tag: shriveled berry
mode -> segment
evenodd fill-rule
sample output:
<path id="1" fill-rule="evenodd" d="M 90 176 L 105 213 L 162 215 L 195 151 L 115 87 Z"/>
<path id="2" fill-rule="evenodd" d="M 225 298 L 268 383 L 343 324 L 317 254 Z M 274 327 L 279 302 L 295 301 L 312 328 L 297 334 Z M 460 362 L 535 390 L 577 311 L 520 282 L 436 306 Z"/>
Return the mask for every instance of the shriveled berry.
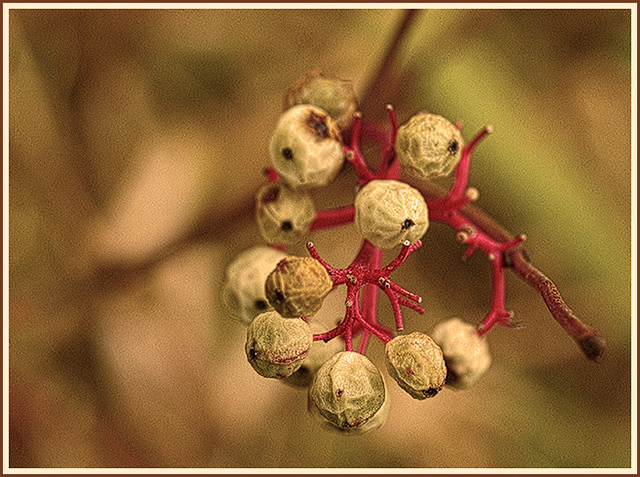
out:
<path id="1" fill-rule="evenodd" d="M 272 309 L 266 297 L 264 286 L 265 280 L 280 260 L 286 257 L 286 253 L 267 246 L 254 246 L 243 251 L 235 257 L 227 267 L 221 292 L 221 303 L 228 314 L 246 324 L 250 323 L 256 315 Z"/>
<path id="2" fill-rule="evenodd" d="M 386 401 L 386 389 L 382 375 L 372 362 L 362 354 L 351 351 L 343 351 L 336 354 L 326 361 L 318 371 L 309 392 L 310 406 L 315 411 L 328 423 L 341 430 L 359 433 L 370 431 L 379 427 L 384 423 L 387 410 L 384 405 Z"/>
<path id="3" fill-rule="evenodd" d="M 291 107 L 282 114 L 278 121 L 270 141 L 270 154 L 272 165 L 283 181 L 293 188 L 308 187 L 322 187 L 328 185 L 336 176 L 343 166 L 344 160 L 344 153 L 342 147 L 342 139 L 337 125 L 325 110 L 308 104 L 300 104 Z"/>
<path id="4" fill-rule="evenodd" d="M 428 211 L 426 201 L 419 191 L 405 183 L 393 180 L 372 180 L 363 187 L 358 193 L 355 200 L 355 225 L 362 237 L 368 240 L 376 247 L 382 249 L 389 249 L 401 244 L 408 240 L 412 243 L 420 239 L 425 233 L 429 224 Z"/>
<path id="5" fill-rule="evenodd" d="M 408 122 L 401 126 L 398 131 L 396 145 L 396 152 L 403 171 L 415 178 L 425 180 L 430 180 L 448 176 L 453 171 L 460 160 L 462 154 L 463 140 L 459 129 L 447 119 L 438 115 L 426 113 L 419 113 L 410 118 Z"/>
<path id="6" fill-rule="evenodd" d="M 309 317 L 315 315 L 322 305 L 324 299 L 333 287 L 333 282 L 325 268 L 316 260 L 311 257 L 298 257 L 292 256 L 281 260 L 267 278 L 265 285 L 265 292 L 270 305 L 283 316 L 288 318 L 299 317 Z"/>
<path id="7" fill-rule="evenodd" d="M 319 70 L 313 70 L 298 80 L 288 91 L 284 101 L 285 110 L 297 104 L 309 104 L 320 108 L 326 111 L 336 123 L 337 127 L 342 130 L 348 127 L 351 123 L 358 106 L 358 102 L 352 82 L 324 76 Z"/>
<path id="8" fill-rule="evenodd" d="M 414 398 L 421 400 L 435 396 L 444 386 L 447 373 L 442 351 L 438 345 L 427 335 L 419 332 L 414 332 L 410 334 L 397 336 L 385 345 L 386 361 L 389 374 L 398 384 L 402 388 Z"/>
<path id="9" fill-rule="evenodd" d="M 285 319 L 273 310 L 259 315 L 252 321 L 248 328 L 245 350 L 248 361 L 257 372 L 264 377 L 281 379 L 289 376 L 301 366 L 310 349 L 313 340 L 313 336 L 309 326 L 306 322 L 300 319 Z"/>
<path id="10" fill-rule="evenodd" d="M 466 389 L 474 385 L 489 368 L 492 360 L 486 338 L 478 335 L 477 329 L 474 325 L 465 322 L 457 317 L 437 324 L 431 335 L 442 349 L 447 368 L 447 374 L 446 385 L 458 389 Z"/>
<path id="11" fill-rule="evenodd" d="M 316 214 L 316 210 L 312 199 L 307 192 L 292 189 L 278 181 L 266 184 L 260 188 L 256 196 L 256 218 L 259 230 L 264 240 L 271 244 L 280 245 L 290 245 L 302 241 L 307 235 Z"/>

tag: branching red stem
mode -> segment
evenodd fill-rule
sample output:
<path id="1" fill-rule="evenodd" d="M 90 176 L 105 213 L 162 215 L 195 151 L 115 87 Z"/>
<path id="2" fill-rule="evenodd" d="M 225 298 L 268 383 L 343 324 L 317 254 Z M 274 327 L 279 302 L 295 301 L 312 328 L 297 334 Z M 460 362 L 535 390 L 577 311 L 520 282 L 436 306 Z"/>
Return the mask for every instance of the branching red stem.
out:
<path id="1" fill-rule="evenodd" d="M 420 302 L 421 298 L 417 295 L 407 291 L 390 280 L 389 275 L 395 270 L 407 259 L 410 254 L 421 246 L 421 241 L 412 244 L 405 242 L 397 256 L 390 264 L 383 268 L 379 268 L 381 251 L 365 239 L 358 254 L 351 264 L 346 269 L 336 269 L 327 264 L 320 256 L 312 243 L 306 244 L 310 255 L 323 265 L 329 274 L 335 286 L 345 284 L 347 288 L 347 294 L 345 302 L 346 311 L 344 319 L 337 327 L 330 331 L 325 333 L 314 335 L 314 340 L 328 340 L 341 335 L 345 341 L 345 348 L 349 351 L 353 349 L 353 337 L 358 331 L 363 331 L 363 337 L 359 348 L 360 352 L 364 352 L 370 334 L 374 335 L 386 344 L 394 335 L 378 323 L 375 311 L 377 292 L 367 291 L 362 304 L 360 304 L 360 290 L 365 287 L 369 290 L 374 286 L 382 290 L 390 300 L 393 310 L 395 323 L 398 330 L 403 329 L 402 313 L 400 307 L 411 303 L 410 308 L 420 313 L 425 312 L 418 304 L 408 301 Z"/>
<path id="2" fill-rule="evenodd" d="M 483 129 L 463 148 L 462 157 L 455 171 L 453 184 L 448 192 L 444 193 L 432 185 L 423 185 L 419 187 L 427 202 L 430 221 L 445 223 L 457 231 L 456 239 L 467 246 L 464 257 L 470 258 L 477 249 L 483 251 L 489 259 L 492 273 L 492 289 L 489 310 L 478 327 L 478 333 L 482 335 L 487 333 L 498 324 L 510 327 L 518 325 L 512 321 L 513 313 L 505 309 L 505 292 L 504 271 L 507 261 L 517 274 L 539 292 L 553 316 L 562 327 L 577 343 L 589 359 L 598 361 L 604 356 L 605 346 L 604 340 L 592 329 L 581 322 L 563 300 L 554 283 L 529 262 L 521 245 L 525 238 L 524 234 L 516 237 L 481 210 L 468 204 L 477 198 L 477 190 L 468 187 L 468 175 L 472 153 L 481 140 L 493 131 L 490 125 Z M 372 124 L 363 123 L 361 114 L 357 114 L 353 127 L 350 145 L 345 147 L 345 154 L 353 166 L 361 186 L 373 179 L 399 179 L 399 170 L 394 147 L 398 126 L 393 108 L 388 106 L 387 111 L 391 129 L 390 135 Z M 389 334 L 380 330 L 374 311 L 377 298 L 377 289 L 367 284 L 363 306 L 363 315 L 359 312 L 356 299 L 353 312 L 348 312 L 337 334 L 345 335 L 347 326 L 356 330 L 363 329 L 363 337 L 359 348 L 363 353 L 371 332 L 384 341 L 389 339 Z M 390 300 L 394 313 L 397 329 L 402 329 L 400 305 L 422 312 L 423 308 L 416 304 L 420 299 L 392 282 L 383 280 L 381 288 Z M 353 220 L 352 209 L 346 208 L 319 212 L 313 230 L 347 223 Z M 359 147 L 363 137 L 378 143 L 382 155 L 379 168 L 375 173 L 369 169 Z M 376 269 L 380 263 L 372 259 L 369 246 L 366 242 L 354 263 Z M 388 273 L 396 269 L 418 245 L 414 248 L 404 246 L 397 258 L 383 269 Z M 333 279 L 336 284 L 349 282 L 346 278 L 337 276 Z M 376 329 L 376 334 L 369 327 Z"/>

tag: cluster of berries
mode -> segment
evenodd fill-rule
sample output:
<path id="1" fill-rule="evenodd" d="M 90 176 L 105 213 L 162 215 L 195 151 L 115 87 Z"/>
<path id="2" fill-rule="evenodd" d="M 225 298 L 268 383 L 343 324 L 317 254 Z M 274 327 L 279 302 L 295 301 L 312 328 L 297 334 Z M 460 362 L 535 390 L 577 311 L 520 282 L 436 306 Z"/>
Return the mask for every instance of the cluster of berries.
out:
<path id="1" fill-rule="evenodd" d="M 469 157 L 474 147 L 491 129 L 485 128 L 470 144 L 464 145 L 459 126 L 436 114 L 418 113 L 399 128 L 393 108 L 386 107 L 392 129 L 390 134 L 362 121 L 352 84 L 311 72 L 291 87 L 285 98 L 284 111 L 276 124 L 269 146 L 271 165 L 267 170 L 268 181 L 256 194 L 256 221 L 262 237 L 269 245 L 251 247 L 238 255 L 228 266 L 221 298 L 228 312 L 248 325 L 245 353 L 250 364 L 260 375 L 308 387 L 310 410 L 333 428 L 358 433 L 378 428 L 386 419 L 388 398 L 383 375 L 364 354 L 371 334 L 384 342 L 387 372 L 413 399 L 433 398 L 445 385 L 457 388 L 469 388 L 488 370 L 491 359 L 484 334 L 496 324 L 510 325 L 511 314 L 504 310 L 502 296 L 502 252 L 520 244 L 522 237 L 508 243 L 495 243 L 468 221 L 460 209 L 477 197 L 477 191 L 466 186 Z M 446 223 L 458 230 L 458 240 L 468 245 L 468 256 L 478 247 L 486 252 L 493 265 L 494 291 L 491 310 L 479 327 L 455 318 L 439 323 L 430 335 L 419 332 L 404 334 L 401 306 L 422 313 L 421 298 L 388 278 L 419 247 L 431 219 Z M 353 223 L 362 239 L 361 249 L 347 269 L 334 269 L 321 258 L 312 242 L 307 242 L 308 256 L 287 255 L 285 247 L 303 242 L 315 230 Z M 358 188 L 353 205 L 317 211 L 309 191 L 328 186 L 343 169 L 349 162 L 357 175 Z M 339 285 L 346 285 L 345 315 L 334 328 L 326 331 L 313 320 L 327 295 Z M 428 200 L 420 189 L 404 181 L 407 177 L 417 184 L 449 176 L 456 170 L 455 178 L 448 196 Z M 379 291 L 385 294 L 391 303 L 395 324 L 393 330 L 379 323 L 376 308 Z M 363 139 L 377 141 L 381 155 L 375 172 L 369 168 L 359 148 Z M 398 255 L 386 266 L 381 266 L 382 252 L 399 247 Z M 360 336 L 359 346 L 354 351 L 354 339 Z"/>

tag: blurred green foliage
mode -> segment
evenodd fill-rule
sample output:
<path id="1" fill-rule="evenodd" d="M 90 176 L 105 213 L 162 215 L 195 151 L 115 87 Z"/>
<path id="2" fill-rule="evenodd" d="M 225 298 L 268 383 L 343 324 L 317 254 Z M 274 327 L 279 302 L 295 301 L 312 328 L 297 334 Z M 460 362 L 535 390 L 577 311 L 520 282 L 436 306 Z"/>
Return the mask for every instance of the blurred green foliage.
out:
<path id="1" fill-rule="evenodd" d="M 478 387 L 464 392 L 445 391 L 432 400 L 416 403 L 388 380 L 392 408 L 382 429 L 356 439 L 325 432 L 306 414 L 306 393 L 257 376 L 244 357 L 245 328 L 224 316 L 217 295 L 224 268 L 236 252 L 260 242 L 250 207 L 267 161 L 267 143 L 288 85 L 312 67 L 353 82 L 360 93 L 366 91 L 404 12 L 390 9 L 182 10 L 9 10 L 9 278 L 10 467 L 451 467 L 582 467 L 607 468 L 631 466 L 631 271 L 631 11 L 622 9 L 445 9 L 420 12 L 401 46 L 392 80 L 375 93 L 364 111 L 375 116 L 378 106 L 392 102 L 402 122 L 421 109 L 462 121 L 468 139 L 487 122 L 496 130 L 475 152 L 469 182 L 480 190 L 479 205 L 516 233 L 526 233 L 533 261 L 555 281 L 574 312 L 608 339 L 609 352 L 602 364 L 589 363 L 553 320 L 539 296 L 512 274 L 507 275 L 507 305 L 526 326 L 520 330 L 496 329 L 489 337 L 495 364 Z M 464 264 L 452 231 L 435 223 L 425 237 L 425 246 L 394 274 L 394 281 L 422 295 L 427 313 L 405 315 L 406 332 L 429 330 L 436 321 L 455 315 L 479 323 L 489 305 L 490 276 L 486 259 L 479 254 Z M 346 266 L 358 248 L 351 227 L 318 233 L 314 243 L 329 263 Z M 353 198 L 353 173 L 347 169 L 327 193 L 316 198 L 321 206 L 348 204 Z M 322 317 L 331 321 L 342 314 L 340 296 L 326 305 Z M 367 353 L 380 364 L 382 347 L 374 342 Z M 391 312 L 381 303 L 381 317 Z"/>

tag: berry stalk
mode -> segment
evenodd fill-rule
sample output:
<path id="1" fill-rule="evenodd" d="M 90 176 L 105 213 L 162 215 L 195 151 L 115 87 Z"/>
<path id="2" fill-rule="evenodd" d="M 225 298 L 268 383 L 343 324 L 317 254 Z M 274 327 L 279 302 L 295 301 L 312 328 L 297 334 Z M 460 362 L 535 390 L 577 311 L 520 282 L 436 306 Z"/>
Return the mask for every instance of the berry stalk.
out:
<path id="1" fill-rule="evenodd" d="M 409 255 L 423 244 L 419 241 L 413 243 L 405 242 L 397 256 L 385 267 L 379 268 L 381 252 L 368 241 L 364 239 L 361 249 L 351 264 L 346 269 L 336 269 L 327 264 L 320 256 L 312 242 L 307 244 L 309 254 L 325 268 L 335 287 L 344 284 L 347 288 L 347 294 L 345 302 L 346 311 L 344 319 L 337 327 L 325 333 L 314 335 L 314 340 L 322 340 L 327 341 L 341 335 L 345 341 L 345 347 L 347 351 L 353 351 L 353 338 L 361 329 L 364 334 L 359 348 L 360 352 L 364 352 L 369 338 L 369 334 L 373 334 L 385 344 L 393 337 L 393 333 L 378 323 L 375 311 L 377 292 L 372 290 L 373 286 L 382 290 L 389 299 L 392 306 L 396 328 L 400 331 L 403 327 L 401 305 L 423 314 L 424 310 L 420 305 L 421 297 L 404 289 L 389 279 L 389 275 L 405 262 Z M 362 287 L 367 287 L 367 291 L 361 306 L 360 299 L 360 291 Z"/>

